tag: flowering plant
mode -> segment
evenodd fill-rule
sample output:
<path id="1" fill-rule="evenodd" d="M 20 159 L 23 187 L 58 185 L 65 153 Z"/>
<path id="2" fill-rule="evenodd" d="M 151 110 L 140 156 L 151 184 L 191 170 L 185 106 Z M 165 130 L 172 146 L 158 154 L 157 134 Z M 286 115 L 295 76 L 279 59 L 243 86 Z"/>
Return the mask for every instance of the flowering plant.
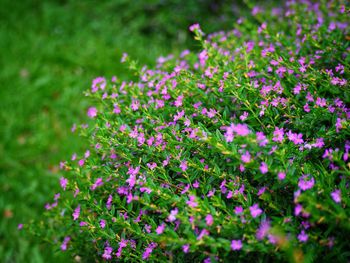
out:
<path id="1" fill-rule="evenodd" d="M 61 193 L 56 194 L 53 203 L 47 205 L 47 212 L 43 232 L 63 250 L 87 259 L 134 261 L 226 261 L 255 261 L 257 256 L 264 261 L 276 260 L 302 262 L 315 259 L 328 260 L 335 258 L 342 261 L 349 258 L 348 236 L 350 232 L 349 187 L 350 114 L 349 65 L 349 28 L 345 6 L 336 1 L 324 1 L 318 3 L 287 1 L 286 6 L 266 11 L 259 7 L 253 7 L 251 19 L 239 19 L 232 31 L 216 33 L 206 36 L 198 24 L 189 27 L 204 49 L 197 54 L 185 50 L 178 56 L 170 56 L 159 60 L 156 69 L 141 68 L 126 55 L 122 59 L 138 77 L 137 81 L 122 81 L 115 77 L 110 81 L 102 76 L 94 80 L 90 91 L 85 93 L 95 101 L 87 112 L 94 124 L 79 126 L 80 133 L 88 138 L 89 144 L 84 155 L 74 155 L 71 161 L 62 162 Z"/>

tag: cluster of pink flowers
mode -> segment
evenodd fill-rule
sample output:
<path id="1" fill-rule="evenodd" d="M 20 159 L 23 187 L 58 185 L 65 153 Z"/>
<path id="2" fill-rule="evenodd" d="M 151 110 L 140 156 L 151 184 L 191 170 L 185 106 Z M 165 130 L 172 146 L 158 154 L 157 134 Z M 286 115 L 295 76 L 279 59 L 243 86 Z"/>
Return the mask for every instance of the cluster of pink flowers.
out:
<path id="1" fill-rule="evenodd" d="M 237 28 L 231 31 L 211 34 L 205 39 L 198 23 L 189 28 L 202 43 L 204 49 L 197 54 L 186 50 L 177 58 L 171 55 L 159 58 L 155 71 L 145 67 L 139 70 L 140 80 L 127 82 L 114 77 L 111 82 L 101 77 L 93 80 L 90 95 L 103 102 L 87 109 L 88 116 L 98 125 L 89 129 L 85 126 L 77 127 L 90 135 L 91 148 L 80 158 L 75 153 L 70 162 L 61 163 L 61 169 L 74 172 L 75 176 L 61 176 L 62 195 L 70 196 L 70 213 L 57 209 L 63 197 L 56 195 L 54 203 L 46 205 L 50 212 L 59 210 L 59 218 L 73 226 L 65 236 L 61 248 L 65 251 L 70 240 L 89 237 L 99 256 L 106 260 L 125 258 L 129 260 L 166 260 L 174 256 L 173 251 L 199 258 L 205 262 L 225 256 L 242 258 L 266 245 L 264 253 L 280 253 L 287 247 L 296 247 L 296 254 L 316 240 L 319 251 L 323 251 L 322 244 L 334 244 L 337 228 L 328 227 L 335 221 L 345 224 L 347 211 L 338 216 L 331 211 L 346 205 L 345 193 L 348 189 L 348 155 L 350 148 L 348 130 L 350 117 L 349 100 L 342 96 L 349 71 L 348 64 L 338 61 L 348 61 L 347 47 L 337 53 L 333 46 L 343 44 L 324 41 L 330 48 L 323 50 L 316 44 L 321 33 L 336 37 L 349 31 L 344 25 L 326 20 L 321 7 L 306 0 L 300 7 L 289 0 L 285 8 L 271 11 L 273 19 L 286 19 L 292 23 L 299 21 L 294 27 L 282 28 L 266 21 L 255 28 L 254 37 L 243 34 L 247 29 L 243 19 L 237 20 Z M 297 13 L 303 5 L 310 17 L 317 17 L 307 28 Z M 253 16 L 265 14 L 262 8 L 257 7 L 251 12 Z M 121 60 L 127 63 L 130 59 L 125 54 Z M 342 57 L 334 63 L 332 55 Z M 316 224 L 323 222 L 327 227 L 321 228 Z M 290 46 L 291 38 L 296 46 Z"/>

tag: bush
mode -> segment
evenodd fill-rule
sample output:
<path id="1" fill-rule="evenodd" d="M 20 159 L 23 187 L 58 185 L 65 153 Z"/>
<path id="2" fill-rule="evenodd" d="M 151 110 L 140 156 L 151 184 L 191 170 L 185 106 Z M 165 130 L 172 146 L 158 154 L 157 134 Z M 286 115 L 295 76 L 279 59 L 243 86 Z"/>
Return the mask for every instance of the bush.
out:
<path id="1" fill-rule="evenodd" d="M 232 31 L 215 33 L 205 37 L 198 24 L 189 27 L 204 49 L 198 54 L 187 51 L 159 59 L 156 69 L 141 67 L 125 55 L 123 60 L 139 80 L 135 82 L 101 77 L 95 79 L 87 95 L 95 101 L 88 110 L 88 116 L 93 119 L 93 124 L 78 127 L 82 135 L 88 138 L 89 146 L 84 154 L 72 157 L 71 161 L 60 163 L 64 174 L 60 179 L 62 190 L 47 207 L 46 219 L 39 224 L 45 239 L 53 241 L 59 248 L 87 261 L 94 259 L 133 262 L 148 260 L 156 262 L 243 261 L 286 261 L 305 262 L 314 260 L 329 261 L 333 259 L 344 261 L 349 258 L 350 211 L 349 186 L 350 113 L 349 70 L 349 29 L 345 7 L 336 1 L 317 3 L 288 1 L 285 7 L 267 11 L 253 6 L 251 19 L 239 19 Z"/>

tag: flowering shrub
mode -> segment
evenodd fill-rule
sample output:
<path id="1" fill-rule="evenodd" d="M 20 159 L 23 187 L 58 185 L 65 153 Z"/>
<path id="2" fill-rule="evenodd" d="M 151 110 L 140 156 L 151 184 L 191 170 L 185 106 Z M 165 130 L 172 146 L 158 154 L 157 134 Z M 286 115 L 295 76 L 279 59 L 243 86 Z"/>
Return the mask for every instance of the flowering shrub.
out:
<path id="1" fill-rule="evenodd" d="M 137 81 L 123 81 L 113 77 L 111 81 L 101 77 L 95 79 L 88 94 L 94 101 L 87 113 L 95 125 L 79 127 L 81 134 L 88 137 L 89 146 L 83 155 L 74 155 L 70 161 L 60 163 L 64 173 L 60 180 L 62 191 L 56 194 L 53 202 L 47 205 L 47 219 L 42 229 L 47 238 L 55 242 L 62 250 L 89 260 L 176 262 L 257 261 L 288 260 L 298 262 L 336 259 L 343 262 L 350 257 L 348 237 L 350 233 L 349 164 L 350 137 L 349 42 L 348 8 L 336 1 L 326 1 L 322 4 L 305 1 L 288 1 L 285 7 L 265 11 L 259 7 L 253 7 L 251 19 L 239 19 L 232 31 L 215 33 L 206 37 L 197 23 L 189 28 L 204 48 L 197 55 L 186 50 L 179 55 L 159 59 L 156 69 L 141 68 L 126 55 L 122 59 L 138 77 Z"/>

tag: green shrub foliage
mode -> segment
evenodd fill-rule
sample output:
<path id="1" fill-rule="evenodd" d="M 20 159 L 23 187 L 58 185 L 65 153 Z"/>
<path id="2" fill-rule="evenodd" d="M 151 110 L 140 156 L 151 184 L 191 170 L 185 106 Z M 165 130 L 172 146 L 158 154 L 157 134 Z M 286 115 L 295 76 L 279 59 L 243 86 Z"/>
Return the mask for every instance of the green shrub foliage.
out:
<path id="1" fill-rule="evenodd" d="M 154 262 L 193 262 L 284 261 L 301 262 L 338 260 L 343 262 L 349 259 L 350 210 L 349 187 L 350 114 L 349 65 L 349 10 L 344 3 L 337 1 L 287 1 L 285 6 L 268 10 L 252 5 L 251 17 L 238 19 L 232 30 L 205 35 L 197 23 L 189 28 L 203 48 L 198 54 L 186 50 L 180 54 L 159 58 L 154 69 L 140 66 L 125 55 L 123 61 L 137 77 L 137 81 L 124 81 L 114 77 L 110 80 L 103 77 L 96 78 L 86 95 L 92 98 L 92 104 L 87 113 L 93 124 L 76 127 L 82 136 L 87 136 L 89 144 L 85 153 L 73 155 L 71 160 L 61 163 L 62 175 L 60 182 L 62 189 L 46 207 L 47 211 L 42 226 L 43 235 L 63 251 L 86 260 L 136 262 L 148 260 Z"/>

